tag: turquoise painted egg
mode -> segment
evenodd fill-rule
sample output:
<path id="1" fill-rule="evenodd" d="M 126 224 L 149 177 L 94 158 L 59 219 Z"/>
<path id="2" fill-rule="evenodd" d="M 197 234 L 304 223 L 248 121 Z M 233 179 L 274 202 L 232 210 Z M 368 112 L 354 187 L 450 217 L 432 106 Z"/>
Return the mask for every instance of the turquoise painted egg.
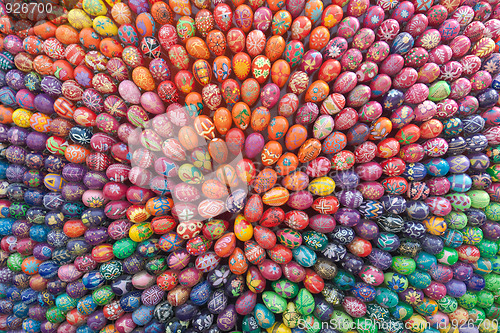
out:
<path id="1" fill-rule="evenodd" d="M 447 178 L 450 183 L 450 189 L 456 192 L 466 192 L 471 189 L 472 185 L 472 179 L 466 174 L 454 174 L 454 175 L 447 177 Z"/>
<path id="2" fill-rule="evenodd" d="M 311 267 L 316 263 L 317 257 L 316 253 L 314 251 L 307 247 L 303 245 L 302 245 L 292 250 L 292 253 L 294 258 L 301 266 L 306 267 Z"/>
<path id="3" fill-rule="evenodd" d="M 408 276 L 408 280 L 410 284 L 414 287 L 418 289 L 423 289 L 428 287 L 432 281 L 432 279 L 429 273 L 417 269 L 416 271 L 409 275 Z"/>
<path id="4" fill-rule="evenodd" d="M 273 313 L 263 304 L 261 303 L 257 303 L 254 309 L 254 316 L 256 321 L 259 326 L 265 329 L 272 327 L 275 322 L 275 317 Z"/>
<path id="5" fill-rule="evenodd" d="M 445 176 L 449 171 L 450 170 L 450 166 L 446 160 L 442 158 L 433 158 L 425 163 L 425 166 L 427 170 L 427 173 L 431 175 L 431 176 L 438 177 Z"/>

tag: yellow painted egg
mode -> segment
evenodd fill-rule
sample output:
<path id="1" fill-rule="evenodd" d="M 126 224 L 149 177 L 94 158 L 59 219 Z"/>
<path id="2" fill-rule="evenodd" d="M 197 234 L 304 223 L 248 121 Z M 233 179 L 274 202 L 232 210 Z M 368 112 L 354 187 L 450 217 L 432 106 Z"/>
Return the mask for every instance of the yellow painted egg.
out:
<path id="1" fill-rule="evenodd" d="M 99 0 L 83 0 L 82 4 L 83 10 L 89 14 L 89 15 L 96 16 L 106 15 L 107 14 L 107 10 L 106 6 L 103 1 Z"/>
<path id="2" fill-rule="evenodd" d="M 29 128 L 30 126 L 30 120 L 33 114 L 33 113 L 25 109 L 20 108 L 20 109 L 15 110 L 12 116 L 13 121 L 17 126 L 25 128 Z"/>
<path id="3" fill-rule="evenodd" d="M 236 217 L 234 225 L 234 230 L 236 237 L 240 240 L 244 242 L 250 240 L 253 236 L 253 228 L 252 224 L 247 221 L 243 215 L 240 214 Z"/>
<path id="4" fill-rule="evenodd" d="M 315 179 L 311 181 L 308 187 L 309 191 L 314 195 L 321 196 L 325 196 L 329 195 L 334 191 L 335 187 L 335 183 L 332 178 L 328 177 L 324 176 L 326 177 L 320 177 Z"/>
<path id="5" fill-rule="evenodd" d="M 86 14 L 84 10 L 80 9 L 73 9 L 68 12 L 68 20 L 71 25 L 75 28 L 79 30 L 92 27 L 92 21 L 90 17 Z"/>
<path id="6" fill-rule="evenodd" d="M 102 36 L 107 37 L 111 37 L 116 36 L 118 32 L 118 28 L 113 21 L 109 18 L 105 16 L 99 16 L 93 19 L 93 27 L 96 32 Z"/>

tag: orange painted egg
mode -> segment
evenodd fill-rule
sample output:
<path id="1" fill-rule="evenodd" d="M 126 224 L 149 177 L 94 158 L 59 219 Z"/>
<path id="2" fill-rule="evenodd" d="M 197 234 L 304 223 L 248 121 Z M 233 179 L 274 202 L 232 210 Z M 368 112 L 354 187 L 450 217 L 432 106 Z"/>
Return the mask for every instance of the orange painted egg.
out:
<path id="1" fill-rule="evenodd" d="M 85 47 L 90 50 L 98 50 L 101 42 L 101 38 L 97 32 L 92 28 L 88 27 L 81 30 L 79 34 L 79 39 L 81 44 Z"/>
<path id="2" fill-rule="evenodd" d="M 195 20 L 195 24 L 197 31 L 199 31 L 202 37 L 207 37 L 208 32 L 211 31 L 214 27 L 214 19 L 212 15 L 211 11 L 210 11 L 206 9 L 200 9 L 196 15 Z"/>
<path id="3" fill-rule="evenodd" d="M 400 143 L 394 138 L 389 138 L 382 140 L 377 146 L 377 148 L 376 157 L 389 158 L 396 156 L 400 149 Z"/>
<path id="4" fill-rule="evenodd" d="M 245 33 L 248 33 L 251 29 L 253 21 L 253 12 L 251 8 L 247 5 L 242 4 L 242 5 L 237 6 L 234 12 L 234 20 L 237 26 L 242 29 Z"/>
<path id="5" fill-rule="evenodd" d="M 246 79 L 246 78 L 250 72 L 250 70 L 252 63 L 251 59 L 249 55 L 243 52 L 239 52 L 233 56 L 232 62 L 233 72 L 235 73 L 236 77 L 242 81 Z"/>
<path id="6" fill-rule="evenodd" d="M 308 102 L 312 102 L 316 103 L 321 102 L 327 97 L 330 91 L 328 84 L 325 81 L 321 80 L 315 80 L 309 87 L 306 92 L 305 97 L 305 101 Z"/>
<path id="7" fill-rule="evenodd" d="M 192 9 L 191 4 L 189 0 L 169 0 L 169 5 L 173 12 L 179 15 L 191 15 L 192 11 Z"/>
<path id="8" fill-rule="evenodd" d="M 443 130 L 443 126 L 442 122 L 437 119 L 432 119 L 427 121 L 426 121 L 420 125 L 420 133 L 422 138 L 425 139 L 429 139 L 434 138 L 439 136 Z"/>
<path id="9" fill-rule="evenodd" d="M 261 106 L 257 108 L 252 112 L 251 121 L 251 126 L 254 131 L 260 132 L 267 128 L 269 124 L 270 120 L 270 111 L 265 107 Z"/>
<path id="10" fill-rule="evenodd" d="M 273 82 L 281 88 L 285 85 L 288 80 L 290 76 L 290 70 L 291 72 L 290 65 L 285 60 L 281 59 L 275 61 L 272 66 L 271 69 L 271 78 Z"/>
<path id="11" fill-rule="evenodd" d="M 260 85 L 258 81 L 256 79 L 252 78 L 247 78 L 243 83 L 241 89 L 241 97 L 244 102 L 251 106 L 255 104 L 257 101 L 259 97 L 260 93 Z"/>
<path id="12" fill-rule="evenodd" d="M 318 78 L 326 82 L 330 82 L 337 78 L 341 71 L 341 66 L 340 62 L 334 59 L 329 59 L 325 61 L 324 61 L 321 66 L 318 72 Z"/>
<path id="13" fill-rule="evenodd" d="M 133 22 L 133 18 L 132 13 L 129 7 L 126 3 L 119 2 L 114 4 L 111 9 L 111 13 L 112 17 L 117 24 L 121 25 L 125 24 L 129 24 Z"/>
<path id="14" fill-rule="evenodd" d="M 239 275 L 241 275 L 245 273 L 248 269 L 248 263 L 244 253 L 239 247 L 237 247 L 230 256 L 229 259 L 228 264 L 230 269 L 232 273 Z"/>
<path id="15" fill-rule="evenodd" d="M 232 68 L 231 67 L 231 61 L 228 57 L 224 56 L 219 56 L 213 60 L 213 74 L 215 78 L 218 81 L 222 83 L 225 80 L 231 75 Z M 208 44 L 209 46 L 210 48 L 210 44 Z"/>
<path id="16" fill-rule="evenodd" d="M 292 16 L 289 11 L 285 10 L 280 10 L 274 14 L 272 21 L 271 28 L 273 35 L 284 35 L 290 28 L 292 24 Z"/>
<path id="17" fill-rule="evenodd" d="M 263 195 L 262 199 L 263 203 L 269 206 L 273 206 L 275 207 L 284 205 L 288 200 L 290 195 L 288 190 L 286 188 L 282 187 L 276 187 L 269 190 Z"/>
<path id="18" fill-rule="evenodd" d="M 265 168 L 259 173 L 252 184 L 255 192 L 257 193 L 261 193 L 265 192 L 270 189 L 275 185 L 277 180 L 277 176 L 276 171 L 270 168 Z"/>
<path id="19" fill-rule="evenodd" d="M 263 52 L 266 45 L 266 37 L 262 31 L 258 30 L 253 30 L 247 35 L 246 42 L 246 48 L 248 53 L 251 57 L 255 57 Z"/>
<path id="20" fill-rule="evenodd" d="M 265 259 L 266 255 L 265 250 L 256 242 L 252 240 L 246 242 L 244 247 L 245 255 L 249 262 L 254 265 L 258 265 Z M 251 266 L 247 274 L 247 284 L 250 290 L 255 290 L 255 292 L 262 291 L 265 289 L 265 281 L 259 271 L 257 267 Z M 257 281 L 260 283 L 255 283 Z M 262 286 L 260 285 L 264 282 Z"/>
<path id="21" fill-rule="evenodd" d="M 69 145 L 66 149 L 64 155 L 67 160 L 72 163 L 84 163 L 86 159 L 90 154 L 89 150 L 79 145 Z"/>
<path id="22" fill-rule="evenodd" d="M 266 0 L 267 3 L 270 9 L 274 12 L 275 12 L 281 9 L 285 6 L 285 3 L 283 1 L 273 0 Z"/>
<path id="23" fill-rule="evenodd" d="M 49 57 L 45 55 L 39 55 L 34 59 L 33 63 L 33 67 L 37 73 L 38 73 L 42 75 L 52 75 L 53 73 L 52 67 L 53 63 L 52 59 Z"/>
<path id="24" fill-rule="evenodd" d="M 298 158 L 295 154 L 288 152 L 284 154 L 280 157 L 280 158 L 276 164 L 276 168 L 277 174 L 281 176 L 288 175 L 288 174 L 296 169 L 299 163 Z"/>
<path id="25" fill-rule="evenodd" d="M 232 117 L 233 121 L 238 128 L 242 130 L 246 130 L 250 123 L 251 116 L 251 112 L 249 107 L 246 103 L 242 102 L 237 102 L 234 106 L 232 110 Z"/>
<path id="26" fill-rule="evenodd" d="M 289 190 L 294 192 L 299 191 L 306 189 L 309 184 L 309 179 L 308 175 L 304 172 L 300 171 L 297 171 L 290 174 L 283 178 L 282 183 L 283 186 Z"/>
<path id="27" fill-rule="evenodd" d="M 330 33 L 328 29 L 326 27 L 322 26 L 318 26 L 311 32 L 309 40 L 309 47 L 312 49 L 318 50 L 319 51 L 324 48 L 329 41 L 330 39 Z"/>
<path id="28" fill-rule="evenodd" d="M 46 133 L 50 131 L 50 125 L 52 121 L 52 120 L 48 115 L 38 112 L 32 115 L 30 119 L 30 125 L 35 131 L 40 132 Z"/>
<path id="29" fill-rule="evenodd" d="M 297 155 L 300 163 L 306 163 L 316 158 L 320 153 L 322 148 L 321 146 L 321 142 L 318 140 L 314 138 L 310 138 L 302 144 Z"/>
<path id="30" fill-rule="evenodd" d="M 226 48 L 227 43 L 226 42 L 226 38 L 224 34 L 220 31 L 218 30 L 212 30 L 207 34 L 206 39 L 206 43 L 211 52 L 217 56 L 221 56 L 224 55 Z"/>
<path id="31" fill-rule="evenodd" d="M 244 50 L 245 46 L 245 34 L 242 29 L 236 28 L 231 28 L 227 33 L 226 37 L 227 43 L 231 51 L 234 53 L 242 52 Z"/>
<path id="32" fill-rule="evenodd" d="M 230 165 L 222 165 L 217 169 L 216 173 L 216 176 L 219 181 L 222 182 L 231 187 L 236 187 L 238 184 L 238 180 L 237 173 L 234 167 Z"/>
<path id="33" fill-rule="evenodd" d="M 226 162 L 228 155 L 228 149 L 226 143 L 223 139 L 217 138 L 215 138 L 210 141 L 208 145 L 208 150 L 213 160 L 217 163 L 222 164 Z"/>
<path id="34" fill-rule="evenodd" d="M 14 110 L 11 108 L 0 105 L 0 123 L 5 124 L 9 124 L 13 122 L 13 118 L 12 118 Z"/>
<path id="35" fill-rule="evenodd" d="M 304 16 L 300 16 L 296 18 L 295 18 L 293 22 L 291 27 L 292 35 L 292 39 L 298 40 L 302 40 L 311 33 L 312 25 L 311 21 L 308 17 Z"/>
<path id="36" fill-rule="evenodd" d="M 208 60 L 210 57 L 210 53 L 208 48 L 204 40 L 198 37 L 191 37 L 187 40 L 186 45 L 186 49 L 188 53 L 192 56 L 197 59 L 203 59 Z"/>
<path id="37" fill-rule="evenodd" d="M 208 140 L 211 140 L 215 138 L 215 126 L 211 119 L 207 116 L 205 115 L 201 115 L 197 117 L 196 117 L 194 121 L 194 127 L 199 136 L 201 136 Z"/>
<path id="38" fill-rule="evenodd" d="M 252 73 L 255 79 L 261 84 L 265 83 L 268 78 L 270 74 L 271 68 L 271 62 L 266 56 L 260 55 L 253 59 L 251 66 L 252 68 Z"/>
<path id="39" fill-rule="evenodd" d="M 117 57 L 121 57 L 123 50 L 123 48 L 119 42 L 114 39 L 107 37 L 109 38 L 104 38 L 101 42 L 100 46 L 100 50 L 102 54 L 109 58 Z"/>
<path id="40" fill-rule="evenodd" d="M 290 128 L 287 133 L 285 139 L 285 144 L 288 151 L 292 151 L 298 148 L 304 143 L 307 138 L 307 130 L 304 126 L 299 124 L 296 124 L 291 127 Z"/>
<path id="41" fill-rule="evenodd" d="M 56 60 L 52 65 L 52 69 L 53 75 L 59 79 L 64 81 L 73 79 L 74 77 L 74 72 L 73 68 L 69 62 L 65 60 Z"/>
<path id="42" fill-rule="evenodd" d="M 185 48 L 181 45 L 173 45 L 168 51 L 169 60 L 170 60 L 173 65 L 177 68 L 183 70 L 181 69 L 187 70 L 189 67 L 189 59 L 188 54 Z"/>
<path id="43" fill-rule="evenodd" d="M 274 35 L 269 38 L 265 46 L 265 52 L 266 58 L 267 56 L 272 63 L 281 57 L 285 49 L 286 43 L 283 37 Z"/>
<path id="44" fill-rule="evenodd" d="M 155 21 L 160 25 L 164 25 L 168 24 L 173 25 L 174 13 L 168 4 L 162 1 L 158 1 L 153 3 L 151 9 L 151 13 Z"/>
<path id="45" fill-rule="evenodd" d="M 74 28 L 68 25 L 61 25 L 56 29 L 55 33 L 55 37 L 64 44 L 68 45 L 72 44 L 76 44 L 79 43 L 79 32 Z"/>
<path id="46" fill-rule="evenodd" d="M 213 199 L 221 199 L 227 196 L 228 194 L 227 188 L 220 182 L 218 180 L 214 179 L 210 179 L 210 180 L 205 181 L 203 185 L 202 186 L 202 191 L 204 195 L 208 198 Z"/>
<path id="47" fill-rule="evenodd" d="M 76 108 L 71 101 L 63 97 L 60 97 L 55 101 L 54 106 L 54 111 L 61 116 L 68 119 L 72 119 L 73 118 L 73 114 Z"/>
<path id="48" fill-rule="evenodd" d="M 190 150 L 194 149 L 195 148 L 199 146 L 198 136 L 194 129 L 190 126 L 184 126 L 179 130 L 178 137 L 180 143 L 185 149 Z"/>
<path id="49" fill-rule="evenodd" d="M 278 140 L 284 137 L 288 131 L 289 125 L 288 121 L 285 117 L 281 116 L 275 116 L 270 122 L 268 128 L 268 137 L 272 140 Z"/>
<path id="50" fill-rule="evenodd" d="M 282 154 L 282 148 L 281 144 L 277 141 L 271 140 L 273 141 L 269 141 L 265 144 L 261 154 L 261 159 L 264 166 L 269 166 L 275 164 L 281 156 Z"/>
<path id="51" fill-rule="evenodd" d="M 214 250 L 216 254 L 220 257 L 229 257 L 235 249 L 236 247 L 236 238 L 234 233 L 231 232 L 226 234 L 217 240 L 214 245 Z"/>
<path id="52" fill-rule="evenodd" d="M 385 138 L 392 130 L 392 123 L 389 119 L 385 117 L 382 117 L 372 123 L 372 125 L 370 129 L 370 133 L 368 138 L 371 140 L 379 140 Z"/>
<path id="53" fill-rule="evenodd" d="M 136 18 L 136 26 L 137 32 L 140 34 L 141 38 L 154 36 L 156 33 L 156 23 L 153 17 L 150 13 L 146 12 L 141 12 Z"/>
<path id="54" fill-rule="evenodd" d="M 231 127 L 232 123 L 232 117 L 231 113 L 227 108 L 221 107 L 216 110 L 213 117 L 214 123 L 215 126 L 217 130 L 221 135 L 225 135 Z"/>
<path id="55" fill-rule="evenodd" d="M 193 73 L 195 78 L 198 82 L 200 84 L 203 86 L 207 85 L 211 80 L 212 76 L 212 72 L 209 64 L 206 60 L 202 59 L 198 59 L 200 60 L 195 61 L 193 65 Z"/>
<path id="56" fill-rule="evenodd" d="M 342 6 L 340 6 L 337 4 L 332 4 L 328 6 L 327 6 L 323 12 L 322 15 L 321 20 L 321 24 L 329 29 L 333 28 L 335 26 L 342 20 L 343 16 L 343 12 L 342 8 L 343 4 L 339 4 Z"/>

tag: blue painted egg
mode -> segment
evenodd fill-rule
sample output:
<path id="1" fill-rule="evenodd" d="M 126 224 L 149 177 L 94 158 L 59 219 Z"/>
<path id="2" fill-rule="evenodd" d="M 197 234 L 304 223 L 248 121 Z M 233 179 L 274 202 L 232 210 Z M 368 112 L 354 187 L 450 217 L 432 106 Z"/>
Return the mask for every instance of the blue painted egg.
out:
<path id="1" fill-rule="evenodd" d="M 404 100 L 404 94 L 402 91 L 395 89 L 390 89 L 382 98 L 382 103 L 381 103 L 384 110 L 385 111 L 393 111 L 398 108 L 403 104 Z"/>
<path id="2" fill-rule="evenodd" d="M 386 212 L 393 214 L 399 214 L 403 213 L 406 209 L 407 208 L 406 204 L 406 200 L 401 196 L 391 195 L 385 195 L 380 198 L 380 202 L 383 206 Z"/>
<path id="3" fill-rule="evenodd" d="M 456 156 L 452 156 L 447 158 L 446 161 L 448 162 L 450 170 L 453 173 L 464 173 L 468 170 L 470 166 L 470 162 L 468 158 L 466 156 L 462 155 L 458 155 Z"/>
<path id="4" fill-rule="evenodd" d="M 463 137 L 459 136 L 458 137 L 454 137 L 447 140 L 448 144 L 448 149 L 447 153 L 450 155 L 458 155 L 462 153 L 466 150 L 467 146 L 466 140 Z"/>
<path id="5" fill-rule="evenodd" d="M 69 138 L 74 142 L 83 145 L 89 145 L 91 139 L 93 135 L 93 131 L 92 128 L 87 127 L 75 126 L 70 129 L 69 134 Z"/>
<path id="6" fill-rule="evenodd" d="M 316 262 L 317 258 L 317 256 L 315 252 L 309 248 L 303 245 L 302 245 L 292 250 L 293 257 L 301 266 L 305 267 L 309 267 L 313 266 Z"/>
<path id="7" fill-rule="evenodd" d="M 469 134 L 479 133 L 483 129 L 485 125 L 485 121 L 482 116 L 481 116 L 477 114 L 475 115 L 470 115 L 464 118 L 463 121 L 463 130 L 464 130 L 466 134 L 471 135 Z"/>
<path id="8" fill-rule="evenodd" d="M 458 230 L 451 229 L 447 229 L 443 235 L 441 235 L 441 237 L 444 241 L 444 245 L 448 247 L 455 248 L 459 247 L 463 242 L 463 234 Z"/>
<path id="9" fill-rule="evenodd" d="M 423 220 L 429 216 L 430 214 L 430 210 L 428 206 L 425 202 L 421 201 L 410 201 L 408 202 L 407 203 L 407 207 L 406 212 L 409 217 L 416 220 Z"/>
<path id="10" fill-rule="evenodd" d="M 376 291 L 374 287 L 365 283 L 361 282 L 359 282 L 354 285 L 354 287 L 351 291 L 355 297 L 359 298 L 361 300 L 366 303 L 370 302 L 374 300 L 376 295 Z"/>
<path id="11" fill-rule="evenodd" d="M 392 54 L 396 53 L 401 55 L 405 54 L 413 47 L 414 43 L 414 39 L 412 35 L 407 32 L 403 32 L 403 33 L 398 34 L 395 38 L 391 47 L 391 52 Z"/>
<path id="12" fill-rule="evenodd" d="M 477 95 L 477 99 L 479 103 L 479 107 L 482 108 L 487 108 L 495 106 L 498 100 L 499 96 L 499 94 L 497 90 L 492 88 L 488 88 L 481 92 Z"/>
<path id="13" fill-rule="evenodd" d="M 126 312 L 132 312 L 139 308 L 141 304 L 141 299 L 142 291 L 133 291 L 126 294 L 121 297 L 119 302 L 122 309 Z"/>
<path id="14" fill-rule="evenodd" d="M 361 205 L 357 208 L 359 212 L 359 213 L 365 217 L 367 219 L 377 218 L 378 217 L 384 214 L 385 211 L 383 206 L 379 201 L 371 200 L 366 200 L 361 203 Z"/>
<path id="15" fill-rule="evenodd" d="M 106 281 L 106 280 L 101 274 L 99 271 L 92 271 L 87 273 L 82 277 L 82 281 L 86 289 L 92 290 L 97 288 L 103 285 Z"/>
<path id="16" fill-rule="evenodd" d="M 436 177 L 444 176 L 449 172 L 450 168 L 450 166 L 446 160 L 442 158 L 433 158 L 425 163 L 425 166 L 429 175 Z"/>
<path id="17" fill-rule="evenodd" d="M 475 134 L 475 135 L 467 137 L 465 140 L 466 144 L 466 147 L 467 151 L 472 152 L 479 152 L 484 150 L 488 145 L 488 141 L 486 137 L 484 135 L 480 134 Z"/>
<path id="18" fill-rule="evenodd" d="M 203 305 L 208 302 L 208 300 L 212 291 L 211 287 L 208 281 L 206 280 L 200 283 L 199 283 L 193 287 L 190 294 L 190 298 L 196 306 L 197 305 Z"/>
<path id="19" fill-rule="evenodd" d="M 427 174 L 427 171 L 425 165 L 421 163 L 417 162 L 415 163 L 410 163 L 406 164 L 406 166 L 405 170 L 402 175 L 402 176 L 406 178 L 410 181 L 418 181 L 424 179 Z"/>
<path id="20" fill-rule="evenodd" d="M 455 174 L 446 178 L 450 181 L 450 185 L 451 183 L 450 189 L 456 192 L 467 192 L 472 186 L 472 181 L 470 177 L 466 174 Z"/>
<path id="21" fill-rule="evenodd" d="M 97 308 L 97 304 L 93 301 L 92 295 L 86 295 L 78 301 L 77 305 L 77 309 L 80 314 L 85 315 L 90 315 Z"/>
<path id="22" fill-rule="evenodd" d="M 132 319 L 135 324 L 140 326 L 144 326 L 152 320 L 155 307 L 156 306 L 150 306 L 142 305 L 132 313 Z"/>
<path id="23" fill-rule="evenodd" d="M 247 196 L 247 191 L 246 191 L 242 189 L 238 189 L 234 191 L 227 197 L 226 202 L 226 209 L 231 213 L 238 213 L 245 207 Z"/>
<path id="24" fill-rule="evenodd" d="M 39 265 L 38 274 L 43 277 L 43 278 L 48 279 L 55 277 L 57 274 L 59 267 L 54 261 L 46 261 Z"/>

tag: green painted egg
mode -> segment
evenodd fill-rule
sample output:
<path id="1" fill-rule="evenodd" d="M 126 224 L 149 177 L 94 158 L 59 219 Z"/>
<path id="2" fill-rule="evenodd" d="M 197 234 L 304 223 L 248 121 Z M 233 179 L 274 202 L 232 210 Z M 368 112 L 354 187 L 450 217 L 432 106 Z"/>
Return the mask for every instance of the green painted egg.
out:
<path id="1" fill-rule="evenodd" d="M 104 278 L 105 279 L 109 281 L 115 279 L 120 276 L 123 272 L 123 266 L 121 261 L 117 260 L 111 260 L 100 265 L 99 271 Z"/>
<path id="2" fill-rule="evenodd" d="M 347 272 L 343 270 L 339 270 L 337 274 L 333 280 L 332 281 L 336 286 L 342 290 L 351 290 L 354 286 L 356 282 L 354 276 L 348 272 Z"/>
<path id="3" fill-rule="evenodd" d="M 297 283 L 292 282 L 286 279 L 279 279 L 281 280 L 274 281 L 270 284 L 275 292 L 280 296 L 284 298 L 289 299 L 293 298 L 297 295 L 299 291 L 299 287 Z"/>
<path id="4" fill-rule="evenodd" d="M 398 296 L 395 292 L 388 289 L 386 288 L 380 287 L 376 289 L 377 291 L 376 298 L 375 296 L 375 301 L 380 305 L 387 308 L 391 308 L 397 305 L 399 300 L 398 301 Z"/>
<path id="5" fill-rule="evenodd" d="M 484 211 L 486 215 L 487 219 L 498 222 L 499 220 L 500 222 L 500 203 L 495 202 L 491 202 L 490 204 L 485 207 Z"/>
<path id="6" fill-rule="evenodd" d="M 485 310 L 477 307 L 474 308 L 469 310 L 468 309 L 469 319 L 474 325 L 477 325 L 481 323 L 486 317 Z M 491 308 L 491 307 L 495 305 L 491 305 L 487 310 Z M 500 312 L 498 314 L 500 317 Z"/>
<path id="7" fill-rule="evenodd" d="M 445 313 L 451 313 L 455 311 L 458 307 L 458 303 L 456 299 L 455 298 L 448 295 L 445 295 L 444 297 L 437 301 L 439 308 L 439 310 Z"/>
<path id="8" fill-rule="evenodd" d="M 367 304 L 367 313 L 368 317 L 374 320 L 379 322 L 383 322 L 389 320 L 390 316 L 390 314 L 389 310 L 375 303 L 370 303 L 372 304 Z"/>
<path id="9" fill-rule="evenodd" d="M 384 274 L 384 280 L 385 286 L 389 289 L 398 293 L 403 291 L 407 289 L 409 284 L 409 281 L 407 277 L 401 274 L 389 272 Z"/>
<path id="10" fill-rule="evenodd" d="M 418 289 L 423 289 L 429 286 L 432 281 L 430 274 L 424 271 L 420 270 L 417 269 L 417 270 L 408 276 L 409 283 L 414 287 Z"/>
<path id="11" fill-rule="evenodd" d="M 124 259 L 128 257 L 134 253 L 136 249 L 138 243 L 133 241 L 129 238 L 123 238 L 118 240 L 113 244 L 113 254 L 119 259 Z"/>
<path id="12" fill-rule="evenodd" d="M 271 312 L 276 313 L 283 313 L 286 308 L 287 303 L 285 299 L 276 293 L 271 291 L 266 291 L 262 293 L 262 299 L 265 305 Z"/>
<path id="13" fill-rule="evenodd" d="M 449 83 L 445 81 L 438 81 L 430 86 L 429 88 L 429 92 L 428 99 L 434 102 L 437 102 L 442 100 L 446 98 L 450 95 L 451 91 L 451 88 Z"/>
<path id="14" fill-rule="evenodd" d="M 463 212 L 468 210 L 471 206 L 471 200 L 469 196 L 468 196 L 464 193 L 453 193 L 445 195 L 447 196 L 444 197 L 449 200 L 452 206 L 453 210 Z"/>
<path id="15" fill-rule="evenodd" d="M 272 326 L 275 322 L 275 317 L 273 313 L 263 304 L 259 303 L 257 303 L 254 308 L 254 317 L 258 325 L 259 326 L 265 329 L 272 327 Z"/>
<path id="16" fill-rule="evenodd" d="M 492 263 L 490 259 L 486 258 L 485 259 L 481 253 L 481 256 L 477 261 L 472 264 L 474 268 L 475 273 L 480 275 L 484 275 L 488 274 L 492 272 Z M 494 258 L 494 255 L 491 257 L 490 258 Z"/>
<path id="17" fill-rule="evenodd" d="M 424 251 L 420 251 L 417 255 L 415 259 L 417 265 L 419 269 L 426 271 L 430 270 L 433 266 L 437 264 L 437 260 L 435 256 Z"/>
<path id="18" fill-rule="evenodd" d="M 399 302 L 396 306 L 390 309 L 391 313 L 391 315 L 395 318 L 399 320 L 404 321 L 410 318 L 413 314 L 413 308 L 408 304 L 403 302 Z"/>
<path id="19" fill-rule="evenodd" d="M 113 299 L 115 295 L 113 291 L 112 290 L 111 286 L 103 286 L 93 291 L 92 296 L 93 301 L 98 305 L 102 306 L 107 304 L 108 303 Z"/>
<path id="20" fill-rule="evenodd" d="M 56 297 L 55 303 L 58 308 L 63 312 L 67 312 L 76 307 L 78 300 L 71 297 L 66 293 L 64 293 Z"/>
<path id="21" fill-rule="evenodd" d="M 315 306 L 315 302 L 314 298 L 310 292 L 306 289 L 302 287 L 299 292 L 295 301 L 296 309 L 297 307 L 297 312 L 305 316 L 311 314 L 314 310 Z"/>
<path id="22" fill-rule="evenodd" d="M 356 318 L 355 320 L 356 328 L 359 333 L 377 333 L 378 331 L 378 327 L 372 320 L 362 317 L 360 318 Z"/>
<path id="23" fill-rule="evenodd" d="M 485 282 L 485 289 L 493 292 L 497 292 L 500 291 L 500 275 L 494 274 L 488 274 L 484 276 Z"/>
<path id="24" fill-rule="evenodd" d="M 436 258 L 439 263 L 450 266 L 454 264 L 458 261 L 458 253 L 455 249 L 447 247 L 443 247 L 443 250 L 436 255 Z"/>
<path id="25" fill-rule="evenodd" d="M 335 189 L 335 183 L 332 178 L 328 177 L 324 176 L 326 177 L 322 177 L 316 178 L 309 183 L 308 189 L 313 195 L 322 196 L 326 196 L 331 194 Z"/>
<path id="26" fill-rule="evenodd" d="M 490 175 L 493 182 L 500 182 L 500 164 L 494 164 L 486 169 L 486 172 Z"/>
<path id="27" fill-rule="evenodd" d="M 486 239 L 482 239 L 482 240 L 477 247 L 478 247 L 479 251 L 480 251 L 481 257 L 488 258 L 492 258 L 495 256 L 499 249 L 499 247 L 497 243 L 493 241 Z"/>
<path id="28" fill-rule="evenodd" d="M 482 291 L 477 292 L 477 301 L 476 305 L 481 308 L 485 309 L 491 307 L 493 304 L 495 299 L 493 294 L 489 291 L 485 290 L 480 290 Z"/>
<path id="29" fill-rule="evenodd" d="M 416 268 L 416 264 L 414 260 L 411 258 L 406 257 L 402 256 L 394 256 L 392 260 L 392 265 L 391 267 L 397 272 L 404 275 L 408 275 L 414 272 Z"/>
<path id="30" fill-rule="evenodd" d="M 242 330 L 247 333 L 260 333 L 260 328 L 254 316 L 250 315 L 246 315 L 243 319 L 242 324 Z"/>
<path id="31" fill-rule="evenodd" d="M 21 272 L 22 267 L 22 263 L 25 258 L 24 256 L 17 252 L 13 252 L 15 253 L 10 254 L 7 260 L 7 266 L 11 271 L 16 272 Z"/>
<path id="32" fill-rule="evenodd" d="M 301 323 L 302 326 L 303 324 L 303 329 L 308 333 L 319 333 L 321 330 L 321 321 L 320 321 L 313 315 L 306 315 L 308 316 L 303 316 Z"/>
<path id="33" fill-rule="evenodd" d="M 288 327 L 290 328 L 294 328 L 298 326 L 300 322 L 301 318 L 301 314 L 297 312 L 296 306 L 294 302 L 288 302 L 287 307 L 283 313 L 282 316 L 283 323 Z"/>
<path id="34" fill-rule="evenodd" d="M 313 266 L 316 262 L 317 258 L 317 256 L 315 252 L 309 248 L 303 245 L 300 246 L 292 250 L 292 253 L 294 258 L 301 266 L 305 267 L 309 267 Z"/>
<path id="35" fill-rule="evenodd" d="M 468 219 L 465 213 L 456 211 L 452 211 L 444 217 L 448 228 L 459 230 L 463 229 L 467 224 Z"/>
<path id="36" fill-rule="evenodd" d="M 311 249 L 315 251 L 321 251 L 325 249 L 328 244 L 328 239 L 326 235 L 322 233 L 313 230 L 305 232 L 302 236 L 303 236 L 304 244 Z"/>
<path id="37" fill-rule="evenodd" d="M 478 227 L 474 227 L 468 226 L 462 230 L 463 238 L 464 243 L 470 245 L 476 245 L 480 243 L 483 238 L 483 234 L 482 230 Z"/>
<path id="38" fill-rule="evenodd" d="M 491 308 L 486 309 L 485 314 L 488 318 L 499 318 L 500 316 L 500 306 L 496 304 L 495 304 L 490 307 Z"/>
<path id="39" fill-rule="evenodd" d="M 474 208 L 479 208 L 477 209 L 485 208 L 490 202 L 490 197 L 486 191 L 482 190 L 472 190 L 465 193 L 470 197 L 471 201 L 471 206 Z"/>
<path id="40" fill-rule="evenodd" d="M 490 259 L 492 267 L 492 272 L 498 274 L 500 274 L 500 256 L 498 255 L 497 255 Z"/>
<path id="41" fill-rule="evenodd" d="M 60 323 L 64 321 L 66 319 L 65 314 L 62 310 L 57 307 L 53 307 L 49 309 L 48 309 L 45 315 L 47 320 L 52 323 Z"/>
<path id="42" fill-rule="evenodd" d="M 178 170 L 178 175 L 181 180 L 186 183 L 191 184 L 200 184 L 204 182 L 204 176 L 203 174 L 198 168 L 191 164 L 187 163 L 181 165 Z"/>
<path id="43" fill-rule="evenodd" d="M 337 324 L 337 330 L 338 330 L 343 333 L 348 333 L 346 332 L 350 331 L 354 324 L 354 322 L 352 318 L 344 312 L 343 311 L 335 310 L 332 315 L 332 319 L 329 321 Z"/>
<path id="44" fill-rule="evenodd" d="M 477 302 L 477 295 L 471 291 L 467 291 L 463 296 L 457 299 L 459 305 L 464 308 L 468 310 L 469 309 L 471 309 L 476 306 Z"/>

